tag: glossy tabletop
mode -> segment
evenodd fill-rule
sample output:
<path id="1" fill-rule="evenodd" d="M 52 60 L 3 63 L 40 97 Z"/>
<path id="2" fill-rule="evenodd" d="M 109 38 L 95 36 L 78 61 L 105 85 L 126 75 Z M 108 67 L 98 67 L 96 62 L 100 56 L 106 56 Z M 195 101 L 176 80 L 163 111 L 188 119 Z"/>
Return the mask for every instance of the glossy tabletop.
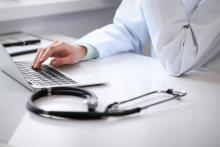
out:
<path id="1" fill-rule="evenodd" d="M 68 120 L 55 120 L 47 118 L 43 118 L 35 115 L 26 110 L 25 103 L 32 93 L 0 71 L 0 85 L 1 101 L 5 101 L 4 105 L 1 109 L 5 107 L 10 108 L 11 112 L 4 115 L 14 115 L 15 111 L 21 111 L 20 116 L 16 116 L 19 123 L 16 127 L 11 136 L 9 135 L 11 145 L 21 147 L 46 147 L 50 146 L 57 147 L 115 147 L 193 147 L 220 147 L 220 119 L 219 115 L 220 109 L 220 74 L 216 73 L 197 71 L 193 71 L 186 74 L 181 77 L 173 77 L 168 75 L 157 60 L 147 57 L 130 53 L 126 53 L 106 58 L 84 62 L 76 65 L 59 68 L 59 70 L 69 75 L 73 75 L 77 72 L 99 74 L 100 78 L 106 79 L 109 83 L 104 86 L 90 87 L 85 88 L 92 91 L 99 97 L 99 110 L 102 110 L 109 103 L 122 100 L 140 95 L 144 93 L 156 90 L 164 90 L 171 88 L 178 90 L 185 90 L 188 94 L 180 101 L 174 101 L 159 105 L 132 116 L 117 118 L 109 118 L 101 120 L 90 121 Z M 68 103 L 69 99 L 63 100 L 59 97 L 50 104 L 44 104 L 44 108 L 67 109 L 71 107 Z M 142 101 L 136 104 L 151 103 L 156 99 L 160 99 L 158 95 L 155 97 L 147 97 Z M 33 60 L 32 55 L 17 57 L 16 60 Z"/>

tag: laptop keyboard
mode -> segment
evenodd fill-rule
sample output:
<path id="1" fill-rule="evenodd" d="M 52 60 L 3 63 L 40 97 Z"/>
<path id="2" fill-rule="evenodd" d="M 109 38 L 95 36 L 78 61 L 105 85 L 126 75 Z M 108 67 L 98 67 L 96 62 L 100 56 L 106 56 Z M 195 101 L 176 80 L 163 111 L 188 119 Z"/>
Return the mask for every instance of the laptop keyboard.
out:
<path id="1" fill-rule="evenodd" d="M 32 84 L 39 86 L 59 86 L 72 85 L 77 83 L 71 79 L 63 74 L 54 69 L 47 65 L 42 65 L 41 69 L 40 70 L 36 70 L 32 69 L 32 63 L 30 62 L 25 62 L 21 61 L 23 62 L 15 62 L 17 66 L 26 79 Z"/>

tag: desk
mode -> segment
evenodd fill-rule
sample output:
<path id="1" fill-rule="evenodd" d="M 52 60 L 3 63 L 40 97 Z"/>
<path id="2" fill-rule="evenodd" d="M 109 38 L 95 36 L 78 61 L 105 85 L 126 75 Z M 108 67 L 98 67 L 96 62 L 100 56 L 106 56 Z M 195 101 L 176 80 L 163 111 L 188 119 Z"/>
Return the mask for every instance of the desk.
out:
<path id="1" fill-rule="evenodd" d="M 11 145 L 22 147 L 44 147 L 48 146 L 59 147 L 89 147 L 173 147 L 181 146 L 184 147 L 220 147 L 220 142 L 219 138 L 220 134 L 219 120 L 220 104 L 219 94 L 220 92 L 220 75 L 215 73 L 193 71 L 180 78 L 172 77 L 166 73 L 158 62 L 154 59 L 143 56 L 130 53 L 126 53 L 99 60 L 95 60 L 81 63 L 75 66 L 70 66 L 67 68 L 61 68 L 60 70 L 66 73 L 72 73 L 76 66 L 80 66 L 93 72 L 98 72 L 104 78 L 110 81 L 109 85 L 101 87 L 92 87 L 88 88 L 96 93 L 100 101 L 100 108 L 111 102 L 133 97 L 144 93 L 148 91 L 171 88 L 178 90 L 186 90 L 189 94 L 181 101 L 173 101 L 147 110 L 138 115 L 120 118 L 112 118 L 96 121 L 57 120 L 46 119 L 35 115 L 25 110 L 25 106 L 21 107 L 25 112 L 20 123 L 10 141 Z M 1 95 L 5 98 L 9 99 L 16 98 L 16 102 L 25 101 L 31 94 L 31 92 L 0 72 L 0 87 Z M 24 59 L 31 58 L 31 55 L 26 55 Z"/>

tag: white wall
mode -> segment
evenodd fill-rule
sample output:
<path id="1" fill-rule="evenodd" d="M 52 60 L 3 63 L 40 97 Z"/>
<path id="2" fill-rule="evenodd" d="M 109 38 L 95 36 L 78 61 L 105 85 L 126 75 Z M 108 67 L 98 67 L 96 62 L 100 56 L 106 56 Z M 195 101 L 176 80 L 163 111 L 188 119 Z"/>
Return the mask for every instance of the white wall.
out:
<path id="1" fill-rule="evenodd" d="M 95 29 L 103 26 L 112 22 L 113 17 L 115 13 L 116 8 L 108 8 L 106 9 L 94 10 L 79 12 L 75 12 L 73 13 L 56 15 L 41 17 L 32 18 L 16 20 L 6 21 L 1 21 L 0 24 L 0 33 L 4 33 L 17 31 L 34 32 L 39 32 L 61 34 L 77 37 L 79 37 Z"/>

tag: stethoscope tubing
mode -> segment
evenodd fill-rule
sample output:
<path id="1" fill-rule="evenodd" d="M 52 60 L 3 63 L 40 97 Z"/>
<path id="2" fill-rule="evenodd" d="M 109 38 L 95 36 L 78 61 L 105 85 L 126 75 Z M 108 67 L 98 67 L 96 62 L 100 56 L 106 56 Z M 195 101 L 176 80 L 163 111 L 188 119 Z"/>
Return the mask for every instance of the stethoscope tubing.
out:
<path id="1" fill-rule="evenodd" d="M 92 92 L 81 88 L 73 87 L 55 87 L 53 88 L 43 89 L 34 93 L 28 101 L 27 105 L 27 109 L 33 113 L 44 117 L 55 118 L 61 118 L 74 119 L 87 120 L 100 119 L 108 117 L 120 117 L 137 113 L 141 112 L 141 110 L 146 109 L 150 107 L 176 99 L 180 99 L 182 97 L 186 95 L 186 92 L 174 91 L 171 89 L 169 89 L 165 91 L 156 91 L 150 92 L 140 96 L 123 101 L 119 102 L 115 102 L 107 106 L 105 111 L 101 112 L 96 111 L 96 107 L 98 106 L 98 99 L 96 95 Z M 34 102 L 42 98 L 51 95 L 70 95 L 81 98 L 87 100 L 88 111 L 86 112 L 74 111 L 47 111 L 37 106 Z M 130 109 L 123 110 L 119 110 L 118 107 L 123 104 L 136 100 L 144 96 L 151 95 L 149 94 L 154 94 L 156 93 L 163 93 L 168 94 L 173 96 L 173 97 L 153 103 L 142 107 L 138 107 Z"/>

